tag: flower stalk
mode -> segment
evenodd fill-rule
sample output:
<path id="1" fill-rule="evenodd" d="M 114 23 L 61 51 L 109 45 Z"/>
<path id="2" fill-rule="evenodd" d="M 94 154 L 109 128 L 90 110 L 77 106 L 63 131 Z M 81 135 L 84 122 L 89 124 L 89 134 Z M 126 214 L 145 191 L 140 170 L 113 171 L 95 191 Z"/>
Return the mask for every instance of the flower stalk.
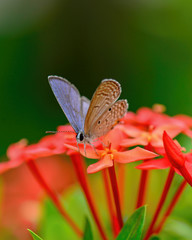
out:
<path id="1" fill-rule="evenodd" d="M 33 160 L 30 160 L 26 162 L 26 163 L 28 167 L 37 181 L 47 194 L 50 198 L 54 204 L 55 206 L 63 217 L 68 223 L 77 235 L 77 236 L 81 238 L 83 235 L 83 233 L 72 219 L 68 214 L 62 205 L 60 200 L 58 196 L 49 186 L 45 181 L 37 167 L 37 166 Z"/>
<path id="2" fill-rule="evenodd" d="M 145 204 L 144 203 L 146 198 L 146 194 L 148 183 L 149 175 L 149 171 L 147 170 L 142 170 L 141 176 L 140 178 L 140 182 L 138 196 L 136 205 L 136 209 L 140 207 Z M 153 150 L 151 144 L 150 145 L 150 141 L 146 147 L 145 145 L 145 149 L 151 151 Z"/>
<path id="3" fill-rule="evenodd" d="M 117 183 L 117 179 L 116 177 L 114 165 L 113 166 L 108 168 L 108 172 L 110 177 L 111 184 L 113 195 L 114 200 L 116 209 L 117 217 L 120 229 L 122 228 L 123 224 L 122 215 L 120 205 L 119 192 Z"/>
<path id="4" fill-rule="evenodd" d="M 118 234 L 120 230 L 119 227 L 118 223 L 116 223 L 115 218 L 116 217 L 114 212 L 112 199 L 109 181 L 107 173 L 107 171 L 105 168 L 102 172 L 102 174 L 104 185 L 106 197 L 108 210 L 109 212 L 110 219 L 113 233 L 113 234 L 115 238 Z"/>
<path id="5" fill-rule="evenodd" d="M 145 237 L 144 240 L 148 240 L 151 235 L 152 235 L 154 226 L 159 215 L 162 208 L 164 204 L 168 193 L 174 176 L 175 172 L 173 169 L 174 168 L 171 168 L 168 175 L 163 191 L 159 202 L 156 210 L 150 225 L 148 229 Z"/>
<path id="6" fill-rule="evenodd" d="M 120 164 L 118 166 L 118 185 L 119 187 L 120 201 L 122 211 L 124 211 L 124 205 L 125 195 L 125 191 L 126 175 L 126 165 Z"/>
<path id="7" fill-rule="evenodd" d="M 149 171 L 147 170 L 142 170 L 140 180 L 140 182 L 138 196 L 137 200 L 136 207 L 137 208 L 141 207 L 144 203 L 146 196 L 146 190 L 147 188 L 149 175 Z"/>
<path id="8" fill-rule="evenodd" d="M 95 203 L 94 203 L 92 194 L 91 193 L 88 183 L 87 177 L 85 173 L 84 159 L 83 158 L 79 153 L 74 153 L 76 154 L 71 154 L 70 157 L 72 161 L 77 177 L 83 191 L 87 200 L 88 204 L 90 208 L 94 219 L 101 236 L 103 240 L 107 240 L 107 238 L 104 231 L 100 220 L 98 215 L 98 211 L 96 209 Z"/>
<path id="9" fill-rule="evenodd" d="M 157 234 L 161 231 L 163 227 L 165 222 L 172 212 L 180 197 L 184 190 L 187 185 L 187 184 L 186 180 L 183 180 L 176 192 L 174 196 L 173 197 L 173 198 L 166 211 L 164 214 L 164 215 L 161 221 L 158 226 L 154 232 Z"/>

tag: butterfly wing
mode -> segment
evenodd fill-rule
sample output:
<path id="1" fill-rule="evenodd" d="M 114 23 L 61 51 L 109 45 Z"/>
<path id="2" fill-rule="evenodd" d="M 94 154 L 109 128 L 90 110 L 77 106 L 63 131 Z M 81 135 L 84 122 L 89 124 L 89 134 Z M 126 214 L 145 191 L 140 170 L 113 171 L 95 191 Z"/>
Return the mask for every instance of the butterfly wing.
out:
<path id="1" fill-rule="evenodd" d="M 126 114 L 128 107 L 128 105 L 127 100 L 120 100 L 116 102 L 109 108 L 97 119 L 92 126 L 89 131 L 89 136 L 93 139 L 97 138 L 104 135 L 114 127 L 122 117 Z"/>
<path id="2" fill-rule="evenodd" d="M 55 76 L 49 76 L 48 79 L 50 85 L 55 96 L 57 100 L 68 120 L 71 125 L 77 134 L 83 127 L 84 123 L 83 116 L 82 112 L 86 110 L 87 104 L 83 96 L 81 99 L 78 89 L 72 84 L 67 80 L 61 77 Z"/>
<path id="3" fill-rule="evenodd" d="M 83 125 L 81 126 L 84 126 L 85 117 L 86 117 L 88 109 L 90 104 L 90 100 L 84 96 L 82 96 L 81 99 L 81 113 Z"/>
<path id="4" fill-rule="evenodd" d="M 96 90 L 92 98 L 87 114 L 85 120 L 84 129 L 85 135 L 89 135 L 89 130 L 92 129 L 94 124 L 103 114 L 119 97 L 121 93 L 121 88 L 120 84 L 116 81 L 112 79 L 106 79 L 105 81 L 104 79 Z"/>

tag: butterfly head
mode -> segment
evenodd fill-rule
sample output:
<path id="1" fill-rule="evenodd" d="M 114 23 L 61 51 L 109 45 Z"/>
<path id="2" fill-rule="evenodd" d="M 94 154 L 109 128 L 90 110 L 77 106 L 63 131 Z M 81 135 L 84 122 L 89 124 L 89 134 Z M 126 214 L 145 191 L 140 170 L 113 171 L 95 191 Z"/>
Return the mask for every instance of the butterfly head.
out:
<path id="1" fill-rule="evenodd" d="M 76 139 L 78 143 L 80 143 L 84 142 L 84 137 L 85 139 L 84 134 L 84 132 L 83 131 L 79 131 L 76 136 Z"/>

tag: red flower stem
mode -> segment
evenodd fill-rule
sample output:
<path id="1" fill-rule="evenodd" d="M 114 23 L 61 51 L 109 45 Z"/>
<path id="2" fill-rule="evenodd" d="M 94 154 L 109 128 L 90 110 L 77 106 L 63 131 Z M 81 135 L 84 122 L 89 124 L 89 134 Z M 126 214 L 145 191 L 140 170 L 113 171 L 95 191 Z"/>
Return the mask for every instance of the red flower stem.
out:
<path id="1" fill-rule="evenodd" d="M 191 174 L 190 174 L 185 166 L 182 167 L 178 169 L 182 175 L 188 183 L 191 187 L 192 185 L 192 178 Z"/>
<path id="2" fill-rule="evenodd" d="M 33 160 L 29 160 L 31 161 L 27 161 L 26 163 L 32 173 L 36 179 L 37 181 L 47 194 L 50 198 L 54 204 L 55 206 L 63 217 L 68 223 L 77 235 L 81 238 L 83 235 L 83 233 L 76 224 L 71 218 L 66 211 L 62 205 L 57 194 L 50 188 L 43 178 L 40 172 L 37 167 L 37 166 Z"/>
<path id="3" fill-rule="evenodd" d="M 149 171 L 147 170 L 142 170 L 140 180 L 139 188 L 138 197 L 137 199 L 136 208 L 142 207 L 140 206 L 144 205 L 145 200 L 146 196 L 146 191 L 148 183 L 149 173 Z"/>
<path id="4" fill-rule="evenodd" d="M 120 198 L 120 202 L 122 211 L 123 213 L 124 206 L 125 190 L 125 184 L 126 170 L 125 166 L 127 165 L 124 164 L 119 164 L 118 167 L 118 182 L 119 190 Z"/>
<path id="5" fill-rule="evenodd" d="M 136 206 L 136 208 L 142 207 L 140 206 L 144 205 L 144 203 L 146 198 L 146 194 L 148 183 L 149 175 L 149 171 L 147 170 L 142 170 L 141 176 L 140 179 L 139 189 L 137 201 Z M 151 146 L 150 141 L 146 147 L 145 145 L 145 149 L 151 151 L 153 151 L 153 147 Z"/>
<path id="6" fill-rule="evenodd" d="M 149 239 L 153 231 L 154 226 L 161 210 L 163 206 L 163 204 L 164 204 L 169 190 L 175 173 L 175 171 L 171 168 L 168 175 L 163 191 L 159 202 L 156 210 L 151 223 L 145 236 L 144 240 L 145 240 Z"/>
<path id="7" fill-rule="evenodd" d="M 118 234 L 120 230 L 119 227 L 114 220 L 115 220 L 115 216 L 113 206 L 114 208 L 111 196 L 110 186 L 108 177 L 106 169 L 105 168 L 102 172 L 103 179 L 105 190 L 107 202 L 107 205 L 109 213 L 111 224 L 113 232 L 114 237 L 116 237 Z"/>
<path id="8" fill-rule="evenodd" d="M 122 216 L 121 211 L 120 205 L 119 192 L 117 182 L 115 171 L 114 164 L 113 166 L 108 168 L 109 175 L 110 177 L 111 185 L 113 193 L 114 200 L 117 214 L 117 217 L 120 229 L 122 228 L 123 224 Z"/>
<path id="9" fill-rule="evenodd" d="M 188 181 L 184 180 L 183 181 L 180 185 L 174 196 L 165 213 L 160 223 L 159 224 L 159 225 L 154 232 L 158 234 L 162 229 L 166 220 L 170 215 L 179 199 L 185 188 L 187 184 L 187 182 Z"/>
<path id="10" fill-rule="evenodd" d="M 80 184 L 83 190 L 89 206 L 91 210 L 93 217 L 97 226 L 101 236 L 103 240 L 107 240 L 107 238 L 102 227 L 95 205 L 94 200 L 93 202 L 93 197 L 91 193 L 90 188 L 88 184 L 88 180 L 86 175 L 85 173 L 85 169 L 84 160 L 80 154 L 72 154 L 70 157 L 72 161 L 77 177 Z"/>

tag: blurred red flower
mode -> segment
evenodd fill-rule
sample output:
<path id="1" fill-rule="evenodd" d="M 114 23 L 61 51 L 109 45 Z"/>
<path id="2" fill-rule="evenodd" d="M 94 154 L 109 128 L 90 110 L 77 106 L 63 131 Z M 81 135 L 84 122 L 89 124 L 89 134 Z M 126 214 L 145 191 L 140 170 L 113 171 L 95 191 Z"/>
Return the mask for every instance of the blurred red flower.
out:
<path id="1" fill-rule="evenodd" d="M 67 125 L 66 126 L 62 126 L 58 127 L 58 131 L 66 131 L 64 132 L 59 132 L 53 135 L 48 135 L 42 138 L 39 142 L 35 144 L 27 145 L 27 140 L 23 139 L 16 143 L 10 145 L 7 151 L 8 161 L 0 163 L 0 173 L 2 173 L 8 170 L 19 166 L 26 161 L 34 160 L 38 158 L 46 157 L 58 154 L 62 154 L 69 150 L 65 147 L 64 143 L 72 143 L 76 144 L 76 141 L 74 132 L 71 126 Z"/>
<path id="2" fill-rule="evenodd" d="M 184 176 L 182 170 L 184 168 L 188 171 L 191 176 L 192 176 L 192 152 L 186 153 L 181 152 L 186 149 L 182 148 L 176 140 L 172 140 L 170 136 L 165 132 L 164 131 L 163 138 L 164 144 L 164 148 L 158 148 L 157 151 L 161 152 L 162 158 L 145 161 L 145 162 L 137 166 L 136 168 L 144 170 L 151 169 L 163 169 L 171 167 L 174 168 L 177 173 Z"/>
<path id="3" fill-rule="evenodd" d="M 167 131 L 172 138 L 176 136 L 182 132 L 186 129 L 186 124 L 180 120 L 169 116 L 160 112 L 161 108 L 156 106 L 154 109 L 144 108 L 139 109 L 136 114 L 128 112 L 126 116 L 123 119 L 124 124 L 120 126 L 121 130 L 127 135 L 127 138 L 122 141 L 121 146 L 124 147 L 129 147 L 138 145 L 147 146 L 149 143 L 153 147 L 163 147 L 163 142 L 162 137 L 164 131 Z"/>
<path id="4" fill-rule="evenodd" d="M 67 161 L 63 161 L 61 157 L 55 155 L 64 153 L 68 150 L 63 143 L 69 143 L 76 142 L 74 132 L 71 126 L 67 125 L 58 128 L 58 131 L 65 131 L 65 133 L 63 132 L 52 135 L 48 135 L 44 137 L 36 144 L 27 145 L 27 140 L 23 139 L 16 143 L 10 145 L 7 151 L 8 161 L 2 162 L 0 164 L 0 172 L 3 178 L 3 188 L 2 211 L 2 219 L 1 228 L 9 228 L 18 239 L 29 239 L 29 235 L 26 229 L 29 228 L 34 229 L 40 217 L 40 201 L 44 192 L 36 181 L 36 180 L 24 163 L 27 161 L 31 161 L 35 160 L 39 165 L 42 174 L 49 186 L 57 192 L 61 192 L 75 181 L 74 172 L 71 163 Z"/>
<path id="5" fill-rule="evenodd" d="M 35 231 L 40 220 L 42 211 L 41 210 L 41 203 L 45 194 L 34 177 L 25 164 L 23 164 L 16 168 L 6 172 L 2 174 L 3 186 L 2 193 L 1 206 L 0 239 L 8 234 L 9 238 L 11 232 L 11 239 L 26 240 L 32 239 L 31 238 L 27 230 L 29 228 Z M 60 156 L 53 156 L 35 160 L 46 182 L 50 185 L 49 186 L 57 192 L 62 193 L 68 189 L 71 185 L 75 183 L 75 179 L 74 172 L 72 166 L 70 162 L 65 160 Z"/>
<path id="6" fill-rule="evenodd" d="M 186 126 L 183 132 L 183 133 L 192 138 L 192 117 L 182 114 L 178 115 L 177 114 L 174 118 L 179 120 L 183 122 L 185 125 Z"/>

